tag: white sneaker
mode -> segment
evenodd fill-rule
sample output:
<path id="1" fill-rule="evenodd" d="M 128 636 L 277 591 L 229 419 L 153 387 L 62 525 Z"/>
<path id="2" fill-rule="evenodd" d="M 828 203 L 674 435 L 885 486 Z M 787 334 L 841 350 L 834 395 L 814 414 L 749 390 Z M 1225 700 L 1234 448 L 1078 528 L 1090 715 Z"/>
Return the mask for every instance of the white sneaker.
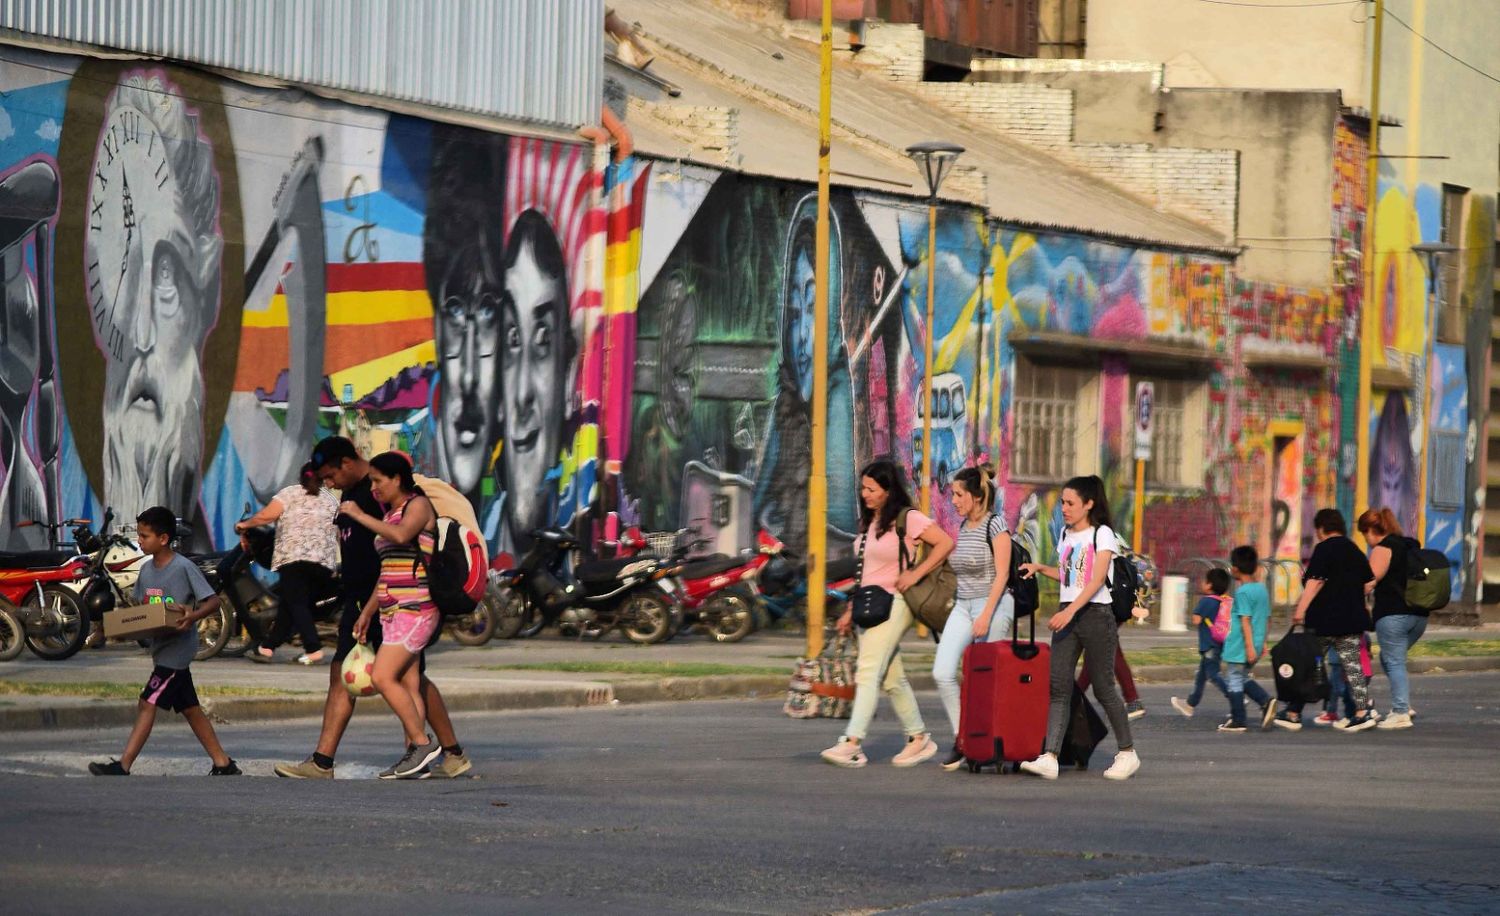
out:
<path id="1" fill-rule="evenodd" d="M 1117 780 L 1124 780 L 1129 778 L 1137 772 L 1140 766 L 1140 761 L 1134 749 L 1118 752 L 1114 762 L 1104 771 L 1103 776 L 1108 779 Z"/>
<path id="2" fill-rule="evenodd" d="M 1020 770 L 1040 777 L 1047 780 L 1057 780 L 1059 771 L 1057 757 L 1051 754 L 1044 754 L 1033 760 L 1022 762 L 1019 766 Z"/>
<path id="3" fill-rule="evenodd" d="M 1172 706 L 1182 715 L 1186 717 L 1193 717 L 1195 711 L 1195 707 L 1189 704 L 1184 700 L 1178 697 L 1173 696 L 1170 701 Z"/>
<path id="4" fill-rule="evenodd" d="M 1377 729 L 1388 730 L 1411 728 L 1413 724 L 1411 717 L 1409 713 L 1397 713 L 1393 712 L 1378 722 L 1376 726 Z"/>

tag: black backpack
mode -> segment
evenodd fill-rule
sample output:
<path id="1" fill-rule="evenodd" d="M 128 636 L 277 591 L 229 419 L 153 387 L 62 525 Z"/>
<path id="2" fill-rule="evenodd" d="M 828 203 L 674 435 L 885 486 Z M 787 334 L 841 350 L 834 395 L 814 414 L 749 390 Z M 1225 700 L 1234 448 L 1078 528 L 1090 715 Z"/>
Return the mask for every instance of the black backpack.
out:
<path id="1" fill-rule="evenodd" d="M 1125 623 L 1132 618 L 1141 586 L 1141 577 L 1138 568 L 1119 548 L 1117 543 L 1106 582 L 1110 595 L 1112 610 L 1117 623 Z M 1093 546 L 1097 556 L 1097 526 L 1093 535 Z"/>
<path id="2" fill-rule="evenodd" d="M 1020 574 L 1022 565 L 1033 562 L 1029 551 L 1012 535 L 1010 561 L 1006 587 L 1013 599 L 1015 620 L 1035 613 L 1039 607 L 1039 588 L 1036 576 L 1023 579 Z M 990 524 L 987 520 L 985 529 L 986 541 L 994 558 L 993 540 L 989 536 Z M 998 517 L 992 513 L 990 519 Z"/>

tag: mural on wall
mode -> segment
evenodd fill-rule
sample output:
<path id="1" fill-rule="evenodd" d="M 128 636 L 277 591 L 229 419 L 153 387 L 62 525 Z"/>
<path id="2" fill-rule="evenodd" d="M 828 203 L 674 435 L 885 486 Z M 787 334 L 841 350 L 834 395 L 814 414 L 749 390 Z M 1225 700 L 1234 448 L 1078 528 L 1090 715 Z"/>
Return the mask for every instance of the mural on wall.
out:
<path id="1" fill-rule="evenodd" d="M 292 480 L 317 437 L 349 434 L 367 451 L 404 448 L 423 470 L 449 478 L 475 502 L 494 548 L 515 551 L 538 524 L 572 524 L 593 503 L 601 395 L 604 220 L 593 148 L 498 135 L 253 89 L 182 68 L 66 58 L 9 49 L 0 130 L 0 198 L 8 217 L 0 250 L 6 272 L 6 361 L 0 372 L 0 538 L 7 547 L 45 546 L 37 529 L 15 527 L 21 519 L 99 516 L 106 505 L 127 521 L 147 505 L 165 504 L 193 525 L 192 546 L 204 549 L 230 541 L 234 522 Z"/>

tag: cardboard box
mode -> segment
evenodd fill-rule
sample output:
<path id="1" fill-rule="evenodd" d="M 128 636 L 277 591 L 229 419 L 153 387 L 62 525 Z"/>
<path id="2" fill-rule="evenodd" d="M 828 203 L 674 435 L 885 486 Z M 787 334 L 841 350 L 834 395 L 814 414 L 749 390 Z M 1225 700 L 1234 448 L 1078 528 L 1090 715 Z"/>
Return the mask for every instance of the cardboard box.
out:
<path id="1" fill-rule="evenodd" d="M 103 619 L 105 634 L 108 639 L 137 639 L 167 634 L 175 632 L 175 624 L 189 612 L 188 608 L 170 603 L 154 603 L 116 609 L 105 613 Z"/>

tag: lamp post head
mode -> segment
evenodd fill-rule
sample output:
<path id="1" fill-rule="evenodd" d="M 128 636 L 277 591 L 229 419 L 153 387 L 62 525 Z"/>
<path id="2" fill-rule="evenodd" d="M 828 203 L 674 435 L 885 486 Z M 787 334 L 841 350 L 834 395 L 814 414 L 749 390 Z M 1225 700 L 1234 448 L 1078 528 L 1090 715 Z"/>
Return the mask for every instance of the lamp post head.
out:
<path id="1" fill-rule="evenodd" d="M 1438 270 L 1444 257 L 1457 252 L 1459 248 L 1447 243 L 1437 242 L 1435 243 L 1421 243 L 1411 246 L 1411 251 L 1422 258 L 1428 275 L 1428 281 L 1429 291 L 1435 290 L 1436 286 Z"/>
<path id="2" fill-rule="evenodd" d="M 926 182 L 931 200 L 936 198 L 942 183 L 950 172 L 959 157 L 965 150 L 962 146 L 944 141 L 925 141 L 908 147 L 905 151 L 906 155 L 914 161 Z"/>

